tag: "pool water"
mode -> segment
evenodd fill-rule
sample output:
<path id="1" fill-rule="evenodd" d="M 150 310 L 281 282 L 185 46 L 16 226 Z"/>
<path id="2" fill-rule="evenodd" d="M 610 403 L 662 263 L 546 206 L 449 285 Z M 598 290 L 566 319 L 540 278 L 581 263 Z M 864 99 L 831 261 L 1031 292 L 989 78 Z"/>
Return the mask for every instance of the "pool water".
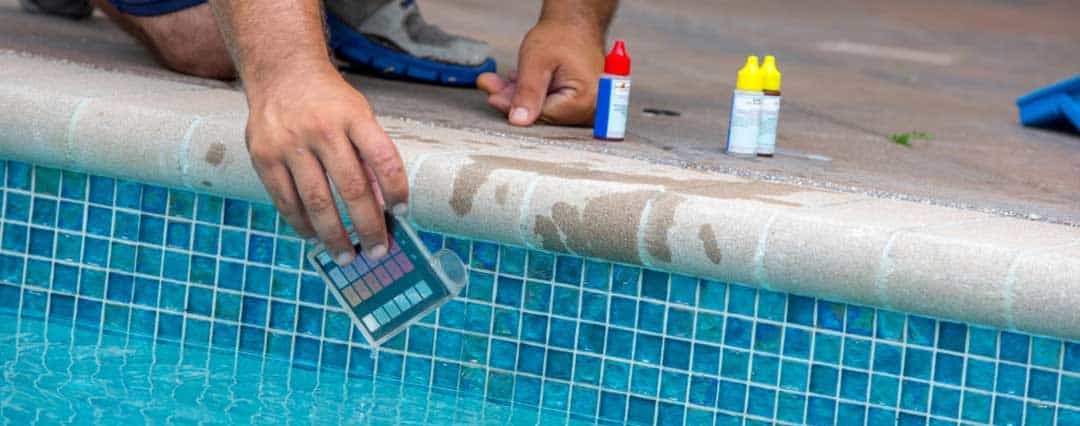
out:
<path id="1" fill-rule="evenodd" d="M 688 425 L 841 424 L 862 425 L 1015 424 L 1080 425 L 1080 343 L 726 283 L 668 272 L 434 233 L 420 235 L 429 250 L 450 249 L 467 264 L 470 281 L 460 295 L 373 351 L 304 259 L 308 248 L 268 205 L 12 161 L 1 161 L 0 308 L 0 356 L 5 368 L 0 396 L 0 418 L 7 424 L 111 416 L 136 420 L 225 421 L 222 411 L 242 422 L 503 423 L 518 424 L 588 422 Z"/>
<path id="2" fill-rule="evenodd" d="M 540 409 L 485 402 L 475 396 L 434 391 L 428 388 L 393 381 L 351 377 L 341 371 L 295 368 L 287 361 L 264 356 L 211 349 L 123 333 L 108 332 L 63 321 L 18 316 L 14 313 L 0 311 L 0 419 L 10 425 L 73 423 L 77 424 L 216 423 L 249 424 L 423 424 L 446 425 L 475 424 L 537 424 L 541 417 Z M 545 420 L 544 424 L 586 424 L 556 415 Z"/>

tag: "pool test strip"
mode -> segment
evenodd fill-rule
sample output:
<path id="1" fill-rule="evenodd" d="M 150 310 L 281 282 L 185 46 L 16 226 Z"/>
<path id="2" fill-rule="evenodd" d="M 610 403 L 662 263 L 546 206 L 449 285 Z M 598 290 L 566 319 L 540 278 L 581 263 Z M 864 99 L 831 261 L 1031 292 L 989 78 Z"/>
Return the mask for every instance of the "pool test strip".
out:
<path id="1" fill-rule="evenodd" d="M 348 312 L 356 326 L 372 346 L 378 346 L 456 295 L 464 286 L 467 277 L 463 263 L 453 252 L 443 249 L 432 257 L 408 225 L 388 214 L 386 223 L 391 227 L 388 253 L 380 260 L 372 260 L 364 256 L 357 235 L 350 235 L 357 255 L 352 263 L 343 267 L 336 264 L 321 243 L 309 255 L 309 260 L 320 273 L 342 307 Z"/>

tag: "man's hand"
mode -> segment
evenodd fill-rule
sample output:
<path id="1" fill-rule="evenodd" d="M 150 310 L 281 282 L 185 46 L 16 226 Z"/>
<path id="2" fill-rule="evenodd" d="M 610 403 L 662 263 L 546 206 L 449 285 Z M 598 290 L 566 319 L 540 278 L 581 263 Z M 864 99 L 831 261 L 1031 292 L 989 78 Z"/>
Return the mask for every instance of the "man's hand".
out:
<path id="1" fill-rule="evenodd" d="M 479 88 L 487 93 L 489 105 L 509 115 L 510 124 L 527 127 L 538 120 L 559 125 L 586 125 L 592 122 L 599 76 L 603 69 L 605 33 L 616 3 L 610 0 L 590 0 L 582 2 L 569 2 L 557 0 L 547 0 L 543 14 L 537 25 L 526 35 L 519 50 L 518 71 L 511 73 L 508 81 L 493 73 L 481 74 L 477 83 Z"/>
<path id="2" fill-rule="evenodd" d="M 407 210 L 408 185 L 401 159 L 393 143 L 377 123 L 365 98 L 345 82 L 330 62 L 325 40 L 320 2 L 316 0 L 250 1 L 234 0 L 211 0 L 211 4 L 243 83 L 250 111 L 246 137 L 253 164 L 269 194 L 282 215 L 302 237 L 317 237 L 325 244 L 337 263 L 343 265 L 353 261 L 355 253 L 342 223 L 331 188 L 331 181 L 343 200 L 367 256 L 381 258 L 387 252 L 387 232 L 382 212 L 385 204 L 391 206 L 396 215 Z"/>
<path id="3" fill-rule="evenodd" d="M 400 157 L 393 143 L 376 121 L 365 98 L 342 79 L 331 67 L 322 72 L 275 76 L 271 84 L 249 91 L 251 111 L 247 129 L 248 146 L 254 166 L 280 213 L 295 229 L 299 235 L 309 238 L 317 236 L 341 265 L 353 261 L 354 251 L 341 221 L 330 186 L 331 182 L 343 200 L 367 256 L 381 258 L 387 251 L 387 235 L 383 217 L 384 204 L 391 206 L 397 214 L 405 212 L 408 195 L 407 180 Z"/>

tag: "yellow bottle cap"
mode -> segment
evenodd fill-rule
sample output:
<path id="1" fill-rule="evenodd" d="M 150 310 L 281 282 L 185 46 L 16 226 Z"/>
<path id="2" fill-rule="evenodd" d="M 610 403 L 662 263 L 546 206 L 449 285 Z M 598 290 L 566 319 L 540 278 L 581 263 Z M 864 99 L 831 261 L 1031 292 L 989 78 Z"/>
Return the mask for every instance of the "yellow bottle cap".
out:
<path id="1" fill-rule="evenodd" d="M 782 75 L 778 69 L 776 63 L 776 58 L 772 55 L 768 55 L 764 57 L 764 61 L 761 67 L 761 72 L 763 80 L 763 89 L 771 91 L 780 91 Z"/>
<path id="2" fill-rule="evenodd" d="M 763 86 L 758 57 L 753 55 L 747 57 L 746 64 L 738 71 L 737 84 L 736 86 L 737 90 L 750 91 L 762 91 Z"/>

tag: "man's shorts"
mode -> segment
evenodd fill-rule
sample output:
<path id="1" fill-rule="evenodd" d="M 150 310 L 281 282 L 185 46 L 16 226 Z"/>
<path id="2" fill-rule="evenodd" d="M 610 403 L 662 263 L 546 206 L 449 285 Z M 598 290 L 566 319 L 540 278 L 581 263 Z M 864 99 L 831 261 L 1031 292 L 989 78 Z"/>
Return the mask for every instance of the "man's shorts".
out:
<path id="1" fill-rule="evenodd" d="M 164 15 L 203 4 L 208 0 L 107 0 L 120 11 L 126 14 L 144 17 Z"/>

